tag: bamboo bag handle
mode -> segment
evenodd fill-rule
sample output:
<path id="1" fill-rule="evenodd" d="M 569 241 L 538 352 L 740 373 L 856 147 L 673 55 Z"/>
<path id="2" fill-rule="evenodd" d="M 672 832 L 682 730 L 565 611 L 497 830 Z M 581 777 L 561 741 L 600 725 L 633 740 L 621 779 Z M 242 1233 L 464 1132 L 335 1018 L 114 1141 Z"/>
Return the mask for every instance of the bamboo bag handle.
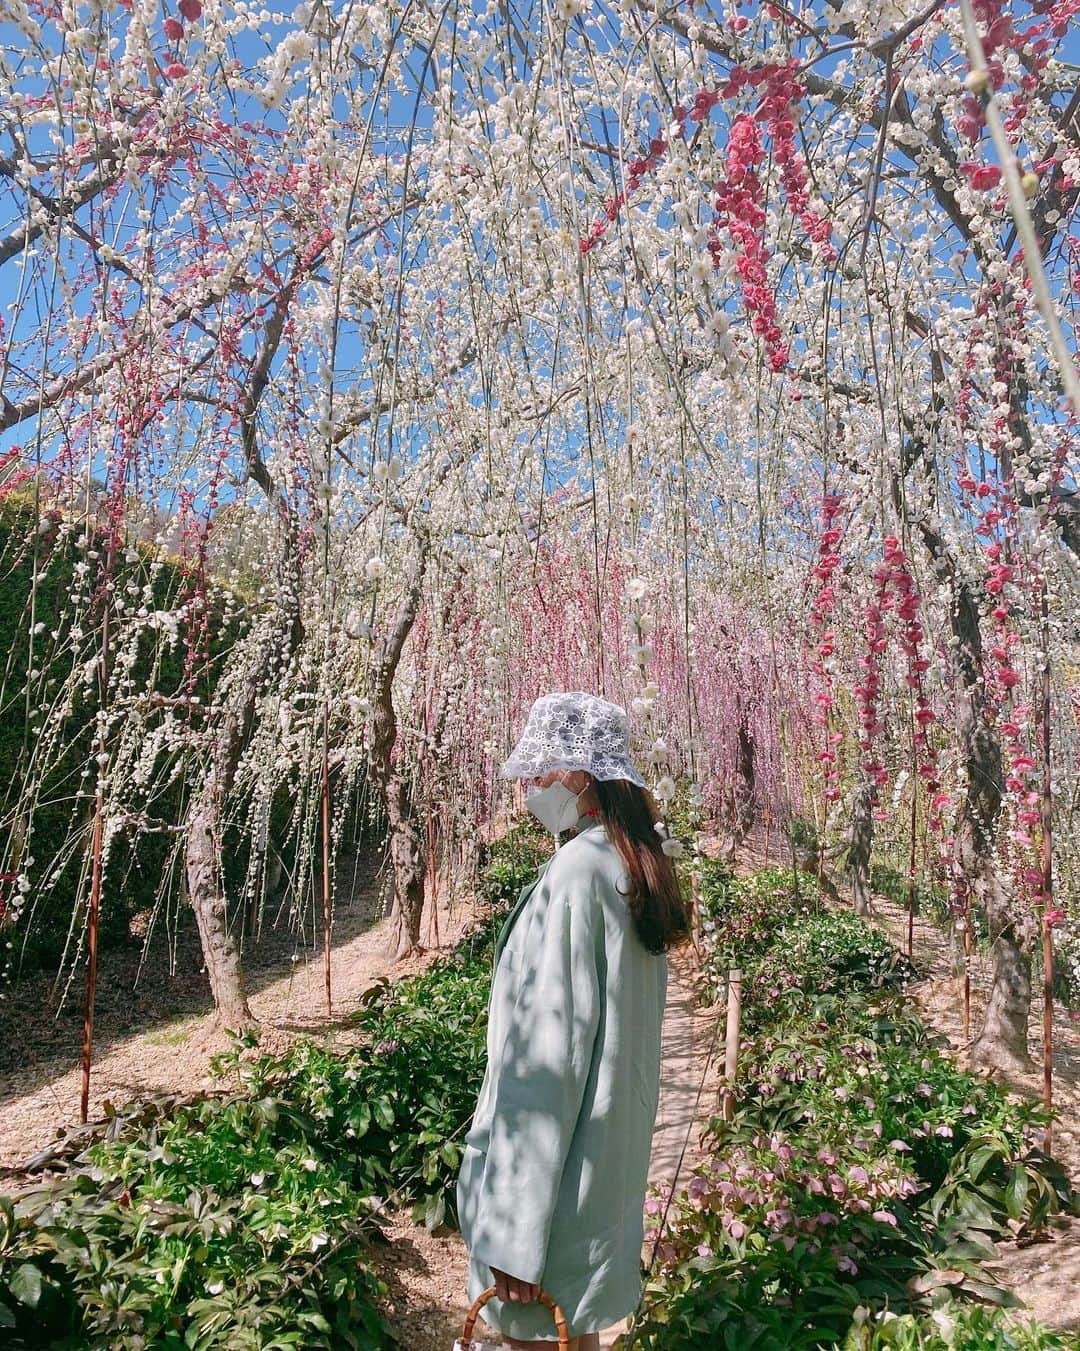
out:
<path id="1" fill-rule="evenodd" d="M 485 1304 L 496 1295 L 496 1286 L 490 1286 L 478 1297 L 469 1309 L 464 1323 L 462 1341 L 463 1351 L 470 1351 L 474 1324 L 479 1313 Z M 558 1351 L 569 1351 L 570 1339 L 565 1317 L 561 1309 L 547 1293 L 541 1290 L 538 1296 L 538 1302 L 545 1304 L 553 1316 L 559 1336 Z"/>

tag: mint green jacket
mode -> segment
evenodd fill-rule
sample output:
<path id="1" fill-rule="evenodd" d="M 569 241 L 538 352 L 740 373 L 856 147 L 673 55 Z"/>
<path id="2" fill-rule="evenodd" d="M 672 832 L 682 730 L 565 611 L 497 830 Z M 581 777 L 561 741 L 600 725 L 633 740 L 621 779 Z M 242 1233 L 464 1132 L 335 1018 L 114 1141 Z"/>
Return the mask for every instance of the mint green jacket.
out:
<path id="1" fill-rule="evenodd" d="M 457 1188 L 461 1229 L 470 1254 L 468 1295 L 471 1301 L 493 1282 L 491 1266 L 542 1286 L 565 1311 L 572 1336 L 608 1328 L 636 1308 L 640 1295 L 644 1197 L 658 1097 L 661 1033 L 667 982 L 667 958 L 648 952 L 637 937 L 626 901 L 626 876 L 620 857 L 601 826 L 582 818 L 579 833 L 542 866 L 536 880 L 523 890 L 496 943 L 487 1040 L 487 1067 L 465 1148 Z M 514 1338 L 556 1340 L 552 1318 L 543 1304 L 524 1305 L 491 1299 L 482 1315 L 498 1331 Z"/>

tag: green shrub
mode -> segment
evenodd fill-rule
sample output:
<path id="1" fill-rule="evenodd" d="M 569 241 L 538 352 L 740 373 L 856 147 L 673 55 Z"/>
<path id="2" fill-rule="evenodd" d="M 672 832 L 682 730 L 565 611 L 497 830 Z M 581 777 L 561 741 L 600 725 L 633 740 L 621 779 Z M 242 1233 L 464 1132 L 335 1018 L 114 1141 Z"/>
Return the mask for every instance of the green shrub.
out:
<path id="1" fill-rule="evenodd" d="M 936 1191 L 945 1181 L 954 1157 L 978 1136 L 991 1131 L 1003 1136 L 1013 1157 L 1025 1152 L 1032 1136 L 1046 1121 L 1040 1105 L 1011 1100 L 999 1086 L 960 1069 L 918 1017 L 887 996 L 853 995 L 820 999 L 808 1016 L 799 1015 L 752 1042 L 743 1063 L 739 1109 L 736 1118 L 748 1128 L 793 1130 L 812 1122 L 816 1132 L 836 1144 L 870 1137 L 907 1155 L 924 1188 Z"/>
<path id="2" fill-rule="evenodd" d="M 523 888 L 533 880 L 540 865 L 551 856 L 552 846 L 551 839 L 530 816 L 518 821 L 502 836 L 485 846 L 481 856 L 479 887 L 481 899 L 490 906 L 515 901 Z"/>
<path id="3" fill-rule="evenodd" d="M 77 936 L 84 926 L 87 895 L 84 847 L 71 847 L 77 836 L 90 837 L 94 781 L 83 772 L 94 761 L 97 683 L 81 684 L 77 677 L 100 653 L 96 615 L 76 614 L 71 601 L 75 567 L 87 557 L 72 535 L 59 533 L 57 517 L 42 534 L 30 505 L 10 495 L 0 505 L 0 665 L 0 776 L 5 786 L 3 836 L 7 843 L 0 871 L 25 874 L 30 889 L 23 900 L 8 883 L 0 886 L 0 982 L 59 960 L 71 931 Z M 104 877 L 99 936 L 104 946 L 126 940 L 132 916 L 155 905 L 174 842 L 169 832 L 149 830 L 134 835 L 114 850 Z M 224 614 L 222 592 L 211 592 L 210 660 L 199 665 L 189 679 L 183 642 L 156 644 L 149 629 L 141 635 L 129 675 L 132 693 L 151 692 L 168 697 L 187 692 L 207 703 L 217 679 L 222 655 L 237 639 L 242 621 Z M 138 549 L 130 562 L 127 550 L 117 557 L 114 572 L 116 591 L 138 587 L 148 610 L 173 611 L 191 587 L 181 566 Z M 184 798 L 183 783 L 159 765 L 155 783 L 132 807 L 170 825 L 179 821 Z M 53 708 L 60 691 L 72 683 L 79 687 L 66 718 Z M 230 877 L 240 863 L 234 838 L 223 851 Z M 159 714 L 146 713 L 148 732 Z"/>
<path id="4" fill-rule="evenodd" d="M 979 1306 L 961 1307 L 943 1309 L 921 1316 L 883 1313 L 872 1319 L 863 1310 L 842 1344 L 842 1351 L 1080 1351 L 1080 1333 L 1057 1333 L 1013 1313 Z"/>
<path id="5" fill-rule="evenodd" d="M 997 1086 L 958 1068 L 938 1039 L 905 1003 L 900 989 L 912 970 L 877 931 L 857 916 L 801 906 L 789 875 L 765 872 L 752 879 L 713 878 L 702 887 L 707 926 L 706 984 L 719 985 L 730 966 L 742 967 L 746 1032 L 732 1119 L 710 1121 L 705 1137 L 711 1155 L 675 1199 L 657 1250 L 658 1261 L 632 1345 L 657 1351 L 696 1347 L 808 1348 L 830 1345 L 845 1335 L 857 1307 L 905 1309 L 948 1297 L 1005 1300 L 982 1270 L 997 1238 L 1036 1232 L 1050 1214 L 1077 1204 L 1062 1169 L 1034 1146 L 1047 1118 L 1040 1105 L 1013 1101 Z M 663 1214 L 664 1198 L 652 1197 L 646 1206 L 652 1217 Z"/>
<path id="6" fill-rule="evenodd" d="M 0 1247 L 0 1325 L 9 1329 L 11 1347 L 88 1347 L 133 1351 L 143 1348 L 351 1347 L 359 1351 L 392 1345 L 375 1302 L 385 1292 L 363 1263 L 364 1241 L 372 1229 L 370 1200 L 356 1192 L 330 1151 L 313 1150 L 299 1123 L 272 1100 L 208 1099 L 156 1123 L 142 1137 L 95 1143 L 64 1175 L 3 1204 L 4 1230 Z"/>
<path id="7" fill-rule="evenodd" d="M 771 943 L 777 930 L 790 921 L 797 905 L 801 914 L 810 914 L 808 881 L 787 869 L 766 870 L 748 877 L 735 877 L 725 865 L 704 858 L 700 862 L 699 901 L 705 952 L 698 977 L 699 991 L 705 999 L 712 1001 L 723 991 L 730 968 L 741 967 L 745 977 Z"/>
<path id="8" fill-rule="evenodd" d="M 384 980 L 370 990 L 353 1022 L 364 1043 L 346 1052 L 301 1040 L 282 1054 L 264 1054 L 247 1063 L 240 1054 L 229 1060 L 247 1096 L 271 1099 L 301 1120 L 314 1122 L 322 1147 L 332 1151 L 358 1191 L 413 1205 L 430 1228 L 455 1215 L 454 1188 L 466 1130 L 484 1074 L 486 1013 L 490 984 L 490 931 L 473 949 L 433 964 L 423 975 L 396 984 Z"/>
<path id="9" fill-rule="evenodd" d="M 494 912 L 450 955 L 407 982 L 381 982 L 367 994 L 353 1024 L 361 1043 L 343 1050 L 301 1040 L 281 1055 L 256 1054 L 249 1038 L 216 1061 L 217 1074 L 238 1089 L 170 1110 L 141 1104 L 74 1159 L 63 1175 L 0 1209 L 0 1327 L 9 1330 L 12 1347 L 181 1348 L 353 1347 L 373 1351 L 392 1344 L 376 1305 L 384 1291 L 364 1265 L 365 1242 L 375 1230 L 374 1201 L 411 1202 L 430 1227 L 451 1216 L 462 1142 L 482 1080 L 492 947 L 506 908 Z"/>
<path id="10" fill-rule="evenodd" d="M 742 969 L 744 1014 L 748 1027 L 759 1026 L 800 1004 L 802 994 L 815 996 L 837 988 L 872 988 L 903 983 L 915 970 L 879 932 L 851 913 L 819 910 L 811 901 L 813 882 L 789 869 L 766 870 L 744 879 L 722 874 L 707 878 L 701 886 L 703 931 L 706 949 L 699 979 L 705 996 L 714 998 L 723 990 L 729 969 Z"/>

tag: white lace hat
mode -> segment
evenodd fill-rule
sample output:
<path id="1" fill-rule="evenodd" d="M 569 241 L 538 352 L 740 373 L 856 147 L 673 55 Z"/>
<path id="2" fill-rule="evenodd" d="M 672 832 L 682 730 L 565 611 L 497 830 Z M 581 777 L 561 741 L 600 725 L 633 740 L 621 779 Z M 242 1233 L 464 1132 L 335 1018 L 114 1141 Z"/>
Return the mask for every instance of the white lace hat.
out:
<path id="1" fill-rule="evenodd" d="M 645 781 L 630 760 L 629 723 L 623 708 L 591 694 L 577 691 L 542 695 L 533 703 L 520 739 L 502 768 L 502 776 L 508 778 L 535 778 L 554 770 L 585 770 L 597 780 L 626 780 L 645 788 Z"/>

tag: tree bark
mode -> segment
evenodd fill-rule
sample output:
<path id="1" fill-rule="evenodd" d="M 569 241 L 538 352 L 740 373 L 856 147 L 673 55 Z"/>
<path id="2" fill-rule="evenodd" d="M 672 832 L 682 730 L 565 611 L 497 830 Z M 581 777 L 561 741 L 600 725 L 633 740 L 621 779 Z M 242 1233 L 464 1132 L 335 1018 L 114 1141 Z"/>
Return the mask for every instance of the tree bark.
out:
<path id="1" fill-rule="evenodd" d="M 1002 757 L 1000 741 L 986 714 L 979 607 L 968 582 L 960 575 L 942 537 L 923 521 L 919 529 L 935 570 L 950 596 L 950 620 L 955 641 L 954 658 L 957 678 L 955 726 L 967 783 L 958 822 L 956 864 L 970 887 L 973 898 L 984 906 L 993 945 L 994 966 L 991 990 L 983 1025 L 970 1047 L 972 1058 L 990 1068 L 1031 1069 L 1027 1038 L 1031 991 L 1032 935 L 1013 910 L 996 874 L 993 849 L 1002 793 Z"/>
<path id="2" fill-rule="evenodd" d="M 409 786 L 402 765 L 394 763 L 393 754 L 397 738 L 397 721 L 393 703 L 393 683 L 404 646 L 418 613 L 429 548 L 427 535 L 421 531 L 418 557 L 390 628 L 376 646 L 368 682 L 373 706 L 370 766 L 373 781 L 382 798 L 388 819 L 388 844 L 393 880 L 393 894 L 389 913 L 395 921 L 391 943 L 395 960 L 422 949 L 420 938 L 423 911 L 426 858 L 422 832 L 414 813 Z"/>
<path id="3" fill-rule="evenodd" d="M 425 895 L 426 861 L 426 846 L 415 814 L 412 810 L 407 785 L 399 771 L 392 773 L 387 795 L 387 811 L 389 822 L 389 846 L 394 882 L 394 897 L 392 906 L 394 958 L 399 959 L 421 949 L 420 937 Z"/>
<path id="4" fill-rule="evenodd" d="M 733 832 L 737 842 L 743 841 L 752 829 L 755 818 L 755 752 L 754 741 L 743 716 L 739 721 L 737 741 L 736 780 L 733 792 L 734 802 L 734 813 Z"/>
<path id="5" fill-rule="evenodd" d="M 1011 917 L 1005 912 L 1004 923 L 999 911 L 998 924 L 990 917 L 991 933 L 997 932 L 993 948 L 994 967 L 992 985 L 981 1029 L 971 1045 L 971 1057 L 990 1068 L 1029 1071 L 1035 1068 L 1028 1047 L 1028 1029 L 1032 988 L 1032 957 L 1029 943 L 1021 940 Z"/>
<path id="6" fill-rule="evenodd" d="M 185 856 L 185 865 L 188 893 L 195 915 L 215 1008 L 215 1020 L 221 1026 L 237 1030 L 251 1026 L 255 1020 L 249 1006 L 244 986 L 239 946 L 230 922 L 219 870 L 220 844 L 216 828 L 218 819 L 212 792 L 208 788 L 188 815 Z"/>
<path id="7" fill-rule="evenodd" d="M 870 864 L 874 833 L 873 810 L 877 795 L 876 784 L 864 776 L 855 792 L 852 807 L 847 854 L 847 867 L 850 874 L 855 912 L 861 915 L 869 915 L 871 908 Z"/>

